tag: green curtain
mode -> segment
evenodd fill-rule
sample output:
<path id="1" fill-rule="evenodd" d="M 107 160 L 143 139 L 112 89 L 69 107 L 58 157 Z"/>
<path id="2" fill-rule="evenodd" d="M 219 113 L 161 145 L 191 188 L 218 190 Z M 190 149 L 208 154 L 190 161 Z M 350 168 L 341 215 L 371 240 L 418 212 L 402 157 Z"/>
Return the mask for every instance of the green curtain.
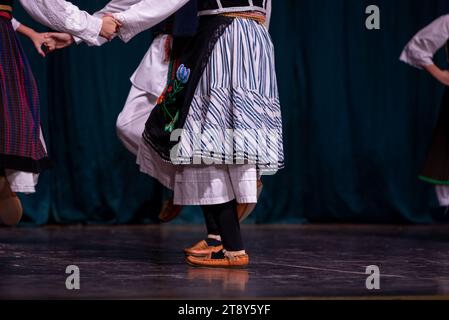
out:
<path id="1" fill-rule="evenodd" d="M 445 0 L 386 0 L 382 1 L 346 0 L 275 0 L 271 32 L 277 53 L 277 67 L 284 121 L 287 168 L 275 176 L 265 178 L 265 189 L 258 208 L 250 220 L 255 223 L 342 222 L 394 223 L 399 222 L 426 223 L 445 221 L 444 209 L 438 209 L 432 187 L 418 180 L 439 108 L 443 87 L 426 74 L 400 63 L 398 57 L 404 45 L 418 30 L 438 16 L 449 12 L 449 2 Z M 117 40 L 98 49 L 81 45 L 56 53 L 43 62 L 26 43 L 41 90 L 45 133 L 55 168 L 42 175 L 37 195 L 23 197 L 29 223 L 141 223 L 154 222 L 166 191 L 154 180 L 139 173 L 134 159 L 120 144 L 115 134 L 115 121 L 126 99 L 130 84 L 128 79 L 141 60 L 151 41 L 150 33 L 144 33 L 126 45 Z M 368 31 L 365 27 L 365 7 L 376 3 L 381 9 L 381 31 Z M 177 223 L 200 222 L 201 216 L 197 208 L 188 208 Z M 74 1 L 79 6 L 91 12 L 103 6 L 107 0 Z M 25 23 L 30 21 L 18 9 L 18 15 Z M 442 64 L 444 60 L 441 53 L 437 60 Z"/>

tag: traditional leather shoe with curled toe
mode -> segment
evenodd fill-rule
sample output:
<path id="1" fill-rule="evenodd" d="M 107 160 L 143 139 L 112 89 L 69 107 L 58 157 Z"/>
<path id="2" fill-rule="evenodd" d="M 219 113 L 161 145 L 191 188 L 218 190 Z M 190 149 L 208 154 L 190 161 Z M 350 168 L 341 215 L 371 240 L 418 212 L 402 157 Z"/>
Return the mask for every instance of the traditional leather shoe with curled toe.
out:
<path id="1" fill-rule="evenodd" d="M 17 196 L 11 189 L 9 184 L 6 178 L 0 175 L 0 223 L 9 226 L 13 226 L 17 225 L 20 221 L 22 217 L 23 213 L 23 209 L 20 200 Z"/>
<path id="2" fill-rule="evenodd" d="M 235 255 L 231 255 L 227 253 L 224 250 L 217 253 L 213 253 L 206 257 L 205 258 L 189 256 L 186 259 L 188 264 L 195 267 L 214 268 L 246 268 L 249 264 L 249 257 L 247 254 Z"/>
<path id="3" fill-rule="evenodd" d="M 213 239 L 207 239 L 199 242 L 192 247 L 191 248 L 187 248 L 184 250 L 186 255 L 190 256 L 201 257 L 206 257 L 212 253 L 216 253 L 222 251 L 223 249 L 222 243 L 220 241 Z"/>

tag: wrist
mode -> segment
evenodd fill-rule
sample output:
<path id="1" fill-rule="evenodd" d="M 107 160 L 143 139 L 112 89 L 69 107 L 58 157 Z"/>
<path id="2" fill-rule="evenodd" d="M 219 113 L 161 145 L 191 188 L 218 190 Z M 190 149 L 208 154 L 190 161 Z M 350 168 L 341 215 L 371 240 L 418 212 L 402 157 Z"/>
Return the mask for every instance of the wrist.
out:
<path id="1" fill-rule="evenodd" d="M 443 72 L 439 67 L 434 64 L 432 64 L 430 65 L 424 66 L 425 70 L 431 74 L 434 77 L 438 79 L 440 79 L 443 73 Z"/>
<path id="2" fill-rule="evenodd" d="M 435 70 L 434 74 L 433 74 L 436 79 L 442 82 L 444 81 L 444 74 L 443 70 L 442 70 L 438 68 L 439 69 Z"/>
<path id="3" fill-rule="evenodd" d="M 29 38 L 34 41 L 35 39 L 36 41 L 39 37 L 39 33 L 32 29 L 30 29 L 29 34 Z"/>
<path id="4" fill-rule="evenodd" d="M 30 35 L 30 36 L 35 37 L 39 35 L 39 33 L 35 30 L 31 28 L 29 28 L 29 31 L 28 31 Z"/>

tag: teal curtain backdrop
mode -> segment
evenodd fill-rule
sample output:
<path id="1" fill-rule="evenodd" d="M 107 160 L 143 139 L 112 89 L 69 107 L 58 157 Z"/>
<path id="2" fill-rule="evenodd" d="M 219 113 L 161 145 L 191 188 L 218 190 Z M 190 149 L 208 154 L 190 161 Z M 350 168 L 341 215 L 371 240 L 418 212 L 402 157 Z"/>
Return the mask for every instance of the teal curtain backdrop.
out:
<path id="1" fill-rule="evenodd" d="M 284 115 L 287 168 L 276 176 L 265 178 L 265 189 L 259 205 L 250 222 L 256 223 L 339 222 L 396 223 L 404 222 L 419 223 L 445 222 L 444 209 L 438 209 L 432 187 L 416 179 L 424 160 L 439 108 L 443 87 L 426 74 L 400 63 L 398 57 L 404 45 L 418 30 L 438 16 L 449 12 L 449 2 L 445 0 L 392 0 L 376 1 L 352 0 L 275 0 L 271 32 L 277 51 L 277 69 Z M 151 43 L 151 34 L 146 32 L 127 44 L 115 41 L 99 49 L 81 45 L 56 53 L 44 60 L 38 57 L 27 39 L 23 39 L 41 89 L 43 124 L 54 168 L 42 175 L 37 194 L 23 197 L 27 218 L 25 223 L 35 224 L 60 223 L 154 223 L 166 191 L 152 179 L 139 173 L 134 159 L 121 145 L 115 135 L 115 121 L 125 102 L 130 85 L 129 78 Z M 365 27 L 365 7 L 376 3 L 381 9 L 381 31 L 368 31 Z M 201 216 L 197 208 L 188 208 L 177 223 L 201 222 Z M 90 12 L 102 7 L 107 0 L 73 1 Z M 17 18 L 41 30 L 46 30 L 31 21 L 17 5 Z M 439 54 L 438 61 L 444 63 L 443 54 Z"/>

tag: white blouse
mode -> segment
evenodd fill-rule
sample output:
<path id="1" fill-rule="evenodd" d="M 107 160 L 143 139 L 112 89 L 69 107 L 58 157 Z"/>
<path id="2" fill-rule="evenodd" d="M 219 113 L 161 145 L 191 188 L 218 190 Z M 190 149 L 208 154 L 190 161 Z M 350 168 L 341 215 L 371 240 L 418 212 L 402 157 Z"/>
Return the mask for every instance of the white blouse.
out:
<path id="1" fill-rule="evenodd" d="M 111 13 L 123 11 L 127 9 L 132 5 L 137 3 L 141 0 L 112 0 L 101 10 L 92 15 L 85 11 L 81 10 L 70 2 L 63 0 L 20 0 L 21 4 L 30 15 L 38 22 L 54 30 L 70 33 L 74 36 L 78 43 L 84 41 L 89 45 L 103 45 L 107 40 L 99 36 L 101 30 L 102 22 L 101 17 L 106 13 Z M 21 24 L 14 20 L 12 25 L 16 28 Z"/>
<path id="2" fill-rule="evenodd" d="M 115 13 L 114 17 L 123 23 L 119 33 L 120 38 L 125 42 L 129 41 L 138 34 L 155 26 L 169 17 L 190 1 L 188 0 L 142 0 L 127 10 L 119 13 Z"/>
<path id="3" fill-rule="evenodd" d="M 415 67 L 422 69 L 425 66 L 434 64 L 433 59 L 436 52 L 444 46 L 449 39 L 449 15 L 445 15 L 437 19 L 414 36 L 412 40 L 406 46 L 401 55 L 400 60 Z"/>
<path id="4" fill-rule="evenodd" d="M 161 22 L 184 6 L 190 0 L 113 0 L 108 3 L 105 8 L 92 15 L 80 9 L 69 1 L 61 0 L 20 0 L 21 4 L 30 15 L 38 22 L 52 29 L 62 32 L 67 32 L 91 45 L 101 45 L 106 41 L 99 36 L 102 24 L 101 16 L 105 13 L 115 13 L 117 18 L 125 24 L 121 30 L 120 36 L 126 43 L 137 34 L 150 28 Z M 267 7 L 267 26 L 269 26 L 271 15 L 271 0 L 268 0 Z M 13 25 L 16 30 L 21 25 L 15 20 L 13 20 Z"/>
<path id="5" fill-rule="evenodd" d="M 141 1 L 142 0 L 112 0 L 102 9 L 94 13 L 93 16 L 101 18 L 107 13 L 111 13 L 111 14 L 124 11 L 128 9 L 133 5 Z M 108 40 L 100 36 L 98 36 L 96 41 L 93 43 L 86 43 L 89 45 L 93 45 L 100 46 L 108 42 Z M 75 40 L 77 44 L 81 43 L 83 40 L 75 36 Z"/>
<path id="6" fill-rule="evenodd" d="M 141 1 L 132 6 L 128 9 L 122 12 L 116 13 L 114 15 L 117 19 L 123 23 L 123 26 L 120 30 L 119 35 L 124 42 L 130 41 L 133 37 L 142 32 L 153 27 L 167 18 L 177 11 L 190 1 L 188 0 L 141 0 Z M 271 0 L 268 0 L 267 7 L 267 26 L 268 28 L 271 18 L 271 13 L 272 7 Z"/>

